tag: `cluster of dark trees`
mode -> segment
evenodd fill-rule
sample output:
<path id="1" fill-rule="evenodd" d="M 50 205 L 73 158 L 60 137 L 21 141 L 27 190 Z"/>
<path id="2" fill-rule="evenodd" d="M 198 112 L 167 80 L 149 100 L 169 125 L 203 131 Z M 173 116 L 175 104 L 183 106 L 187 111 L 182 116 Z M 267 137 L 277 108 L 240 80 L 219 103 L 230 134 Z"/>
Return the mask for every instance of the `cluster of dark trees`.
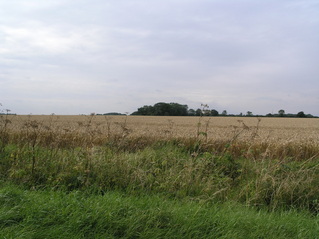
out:
<path id="1" fill-rule="evenodd" d="M 143 107 L 139 107 L 137 111 L 132 113 L 132 115 L 143 115 L 164 116 L 218 116 L 220 115 L 225 116 L 227 115 L 227 111 L 225 110 L 220 114 L 216 109 L 209 110 L 207 105 L 202 104 L 202 108 L 194 109 L 189 109 L 187 105 L 183 105 L 178 103 L 168 103 L 160 102 L 153 105 L 154 106 L 148 105 L 144 105 Z"/>
<path id="2" fill-rule="evenodd" d="M 132 115 L 145 115 L 164 116 L 187 116 L 189 115 L 188 111 L 188 107 L 187 105 L 183 105 L 176 103 L 168 103 L 161 102 L 157 103 L 152 106 L 145 105 L 145 106 L 138 108 L 138 110 L 137 111 L 132 113 Z"/>
<path id="3" fill-rule="evenodd" d="M 270 113 L 266 115 L 254 115 L 251 111 L 247 111 L 246 114 L 241 113 L 236 115 L 234 114 L 228 114 L 226 110 L 224 110 L 220 113 L 214 109 L 209 109 L 208 105 L 202 104 L 200 108 L 196 109 L 189 109 L 187 105 L 183 105 L 178 103 L 168 103 L 160 102 L 153 105 L 154 106 L 148 105 L 144 105 L 143 107 L 137 108 L 139 109 L 130 115 L 139 115 L 162 116 L 225 116 L 248 117 L 292 117 L 307 118 L 311 118 L 316 117 L 310 114 L 305 114 L 302 110 L 296 114 L 292 114 L 290 113 L 286 114 L 284 110 L 279 110 L 277 114 Z"/>

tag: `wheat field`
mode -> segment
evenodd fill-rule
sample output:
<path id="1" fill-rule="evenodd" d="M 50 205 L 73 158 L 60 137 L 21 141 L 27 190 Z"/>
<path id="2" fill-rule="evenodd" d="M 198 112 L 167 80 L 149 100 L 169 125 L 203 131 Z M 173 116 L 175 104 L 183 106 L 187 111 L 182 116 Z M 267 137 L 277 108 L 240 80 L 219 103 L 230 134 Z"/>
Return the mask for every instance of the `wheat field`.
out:
<path id="1" fill-rule="evenodd" d="M 276 118 L 236 117 L 194 117 L 150 116 L 89 116 L 81 115 L 77 116 L 41 115 L 13 115 L 8 117 L 8 127 L 13 130 L 18 130 L 22 129 L 29 124 L 38 124 L 37 128 L 44 130 L 47 129 L 64 132 L 88 132 L 99 135 L 122 134 L 129 137 L 138 137 L 142 136 L 164 138 L 178 138 L 201 137 L 210 140 L 253 140 L 257 142 L 295 143 L 302 142 L 319 143 L 319 119 L 315 118 L 308 119 L 294 118 Z"/>

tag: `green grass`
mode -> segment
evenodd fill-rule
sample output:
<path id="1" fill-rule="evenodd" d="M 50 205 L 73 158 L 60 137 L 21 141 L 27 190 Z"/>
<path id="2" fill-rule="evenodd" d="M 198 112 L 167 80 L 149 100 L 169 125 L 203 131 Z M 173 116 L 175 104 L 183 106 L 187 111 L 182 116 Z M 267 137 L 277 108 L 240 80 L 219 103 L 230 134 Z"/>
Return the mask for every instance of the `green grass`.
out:
<path id="1" fill-rule="evenodd" d="M 2 184 L 0 190 L 0 238 L 113 238 L 266 238 L 319 238 L 319 217 L 311 215 L 304 211 L 300 212 L 294 211 L 279 211 L 270 213 L 263 210 L 258 210 L 233 203 L 202 203 L 173 199 L 157 195 L 129 195 L 116 191 L 107 191 L 104 195 L 90 194 L 78 191 L 67 192 L 63 191 L 41 190 L 28 190 L 9 184 Z"/>
<path id="2" fill-rule="evenodd" d="M 207 149 L 198 150 L 196 145 L 187 145 L 184 141 L 158 142 L 138 150 L 130 150 L 131 141 L 127 142 L 123 141 L 121 150 L 116 146 L 102 146 L 67 148 L 50 148 L 38 145 L 34 147 L 27 145 L 7 144 L 0 153 L 0 179 L 34 188 L 46 188 L 61 189 L 69 191 L 76 190 L 89 190 L 93 192 L 100 192 L 112 190 L 119 190 L 129 194 L 144 193 L 160 193 L 169 197 L 182 199 L 187 198 L 197 201 L 225 202 L 229 200 L 235 201 L 260 208 L 265 206 L 268 210 L 285 209 L 306 209 L 315 214 L 319 213 L 319 158 L 301 161 L 291 159 L 281 160 L 263 158 L 259 159 L 250 158 L 245 152 L 237 156 L 232 153 L 232 146 L 228 147 L 224 152 L 220 153 Z"/>

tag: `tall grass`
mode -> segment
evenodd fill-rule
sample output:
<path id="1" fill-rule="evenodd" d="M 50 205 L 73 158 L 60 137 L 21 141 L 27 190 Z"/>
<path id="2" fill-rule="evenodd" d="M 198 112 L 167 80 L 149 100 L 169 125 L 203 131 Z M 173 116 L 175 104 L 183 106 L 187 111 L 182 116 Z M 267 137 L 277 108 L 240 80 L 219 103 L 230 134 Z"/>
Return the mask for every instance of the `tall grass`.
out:
<path id="1" fill-rule="evenodd" d="M 280 211 L 270 214 L 263 210 L 257 210 L 233 203 L 215 204 L 204 204 L 195 202 L 172 200 L 161 196 L 145 194 L 139 195 L 129 195 L 116 191 L 110 191 L 103 195 L 89 194 L 85 192 L 75 191 L 69 192 L 46 190 L 26 190 L 9 184 L 0 184 L 0 238 L 7 238 L 119 238 L 230 238 L 270 238 L 318 238 L 318 217 L 314 217 L 307 213 L 294 211 L 286 212 Z"/>

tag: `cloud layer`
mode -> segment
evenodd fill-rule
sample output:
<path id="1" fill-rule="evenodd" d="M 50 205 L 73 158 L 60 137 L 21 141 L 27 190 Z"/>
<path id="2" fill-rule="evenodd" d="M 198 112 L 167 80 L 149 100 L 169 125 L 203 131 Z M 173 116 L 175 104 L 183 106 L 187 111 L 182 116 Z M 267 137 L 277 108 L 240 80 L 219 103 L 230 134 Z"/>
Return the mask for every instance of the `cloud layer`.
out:
<path id="1" fill-rule="evenodd" d="M 95 112 L 102 113 L 113 111 L 132 112 L 142 105 L 155 103 L 160 101 L 183 103 L 195 108 L 205 103 L 218 110 L 226 109 L 230 114 L 251 111 L 256 114 L 265 114 L 283 109 L 287 112 L 296 113 L 301 110 L 319 116 L 319 69 L 317 65 L 319 61 L 319 5 L 317 1 L 307 0 L 262 1 L 244 0 L 173 0 L 167 1 L 126 0 L 106 1 L 98 0 L 60 1 L 20 0 L 0 1 L 0 85 L 1 93 L 0 102 L 14 112 L 25 114 L 29 113 L 38 114 L 74 114 Z"/>

